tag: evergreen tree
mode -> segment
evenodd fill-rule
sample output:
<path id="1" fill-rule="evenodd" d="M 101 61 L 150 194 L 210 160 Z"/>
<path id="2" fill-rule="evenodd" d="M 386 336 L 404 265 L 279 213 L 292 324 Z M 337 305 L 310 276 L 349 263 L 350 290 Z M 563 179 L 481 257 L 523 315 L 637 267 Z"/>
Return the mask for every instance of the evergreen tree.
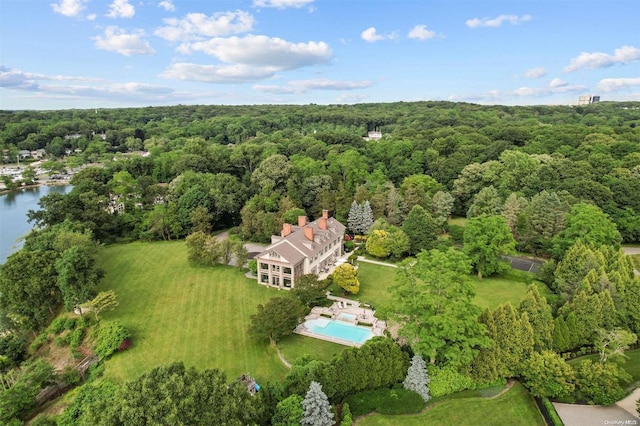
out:
<path id="1" fill-rule="evenodd" d="M 374 221 L 371 206 L 368 200 L 360 204 L 358 204 L 355 199 L 352 203 L 348 218 L 348 226 L 355 234 L 368 234 L 371 227 Z"/>
<path id="2" fill-rule="evenodd" d="M 367 199 L 362 206 L 362 218 L 361 229 L 363 234 L 368 234 L 371 227 L 374 221 L 373 212 L 369 201 Z"/>
<path id="3" fill-rule="evenodd" d="M 407 371 L 407 374 L 403 383 L 403 388 L 414 391 L 420 395 L 426 403 L 430 398 L 429 389 L 428 385 L 430 381 L 426 367 L 426 364 L 423 358 L 419 355 L 415 354 L 411 361 L 411 364 Z"/>
<path id="4" fill-rule="evenodd" d="M 333 426 L 334 422 L 333 418 L 334 416 L 328 399 L 322 390 L 322 386 L 318 382 L 312 381 L 308 391 L 302 403 L 304 411 L 304 415 L 301 421 L 301 426 Z"/>
<path id="5" fill-rule="evenodd" d="M 350 230 L 357 234 L 360 233 L 360 224 L 362 221 L 362 208 L 360 204 L 358 204 L 354 199 L 349 210 L 347 225 Z"/>
<path id="6" fill-rule="evenodd" d="M 402 225 L 402 229 L 409 238 L 409 254 L 416 254 L 423 250 L 428 250 L 432 248 L 437 236 L 437 225 L 431 216 L 423 207 L 416 205 L 411 210 L 409 214 L 404 221 Z"/>
<path id="7" fill-rule="evenodd" d="M 530 285 L 524 298 L 520 303 L 519 308 L 519 313 L 528 313 L 529 321 L 533 329 L 534 347 L 535 351 L 540 351 L 552 348 L 554 325 L 553 316 L 551 306 L 548 305 L 545 297 L 541 296 L 537 286 L 533 284 Z"/>

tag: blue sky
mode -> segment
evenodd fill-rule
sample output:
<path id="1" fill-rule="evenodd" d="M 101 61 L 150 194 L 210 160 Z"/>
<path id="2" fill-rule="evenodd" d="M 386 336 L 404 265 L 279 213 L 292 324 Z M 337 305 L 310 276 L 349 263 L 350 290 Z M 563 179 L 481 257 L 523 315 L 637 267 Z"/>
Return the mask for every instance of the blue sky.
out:
<path id="1" fill-rule="evenodd" d="M 437 100 L 449 100 L 491 104 L 527 105 L 534 104 L 575 104 L 581 94 L 599 94 L 603 100 L 640 100 L 640 3 L 636 0 L 585 1 L 561 0 L 532 1 L 324 0 L 199 0 L 0 0 L 0 109 L 102 108 L 178 104 L 321 104 Z"/>

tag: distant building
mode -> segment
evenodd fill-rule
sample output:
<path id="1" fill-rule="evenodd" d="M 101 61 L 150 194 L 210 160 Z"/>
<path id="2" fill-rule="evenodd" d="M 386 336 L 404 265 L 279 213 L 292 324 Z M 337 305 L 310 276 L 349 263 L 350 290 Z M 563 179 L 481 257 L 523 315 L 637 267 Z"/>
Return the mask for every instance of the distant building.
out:
<path id="1" fill-rule="evenodd" d="M 368 132 L 368 136 L 362 138 L 365 139 L 363 140 L 369 141 L 373 140 L 374 141 L 380 140 L 382 137 L 382 132 L 378 130 L 373 130 L 375 131 L 370 131 Z"/>
<path id="2" fill-rule="evenodd" d="M 580 96 L 578 101 L 578 105 L 586 105 L 594 103 L 600 102 L 600 96 L 594 95 L 582 95 L 584 96 Z"/>

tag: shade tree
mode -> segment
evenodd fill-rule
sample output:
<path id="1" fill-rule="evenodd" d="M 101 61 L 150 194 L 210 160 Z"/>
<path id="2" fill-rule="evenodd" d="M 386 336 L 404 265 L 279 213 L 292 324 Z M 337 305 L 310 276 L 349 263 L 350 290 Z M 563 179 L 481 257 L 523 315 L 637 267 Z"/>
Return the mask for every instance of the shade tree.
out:
<path id="1" fill-rule="evenodd" d="M 415 351 L 429 357 L 429 363 L 446 363 L 456 366 L 471 362 L 479 348 L 490 345 L 490 341 L 485 337 L 486 327 L 477 321 L 480 310 L 473 303 L 474 291 L 467 274 L 471 271 L 470 259 L 463 253 L 455 249 L 451 248 L 444 252 L 436 250 L 420 252 L 415 259 L 406 260 L 396 273 L 395 282 L 391 289 L 393 296 L 393 308 L 388 309 L 390 317 L 399 324 L 399 333 Z"/>
<path id="2" fill-rule="evenodd" d="M 290 297 L 273 297 L 265 304 L 259 304 L 257 308 L 257 312 L 251 316 L 248 332 L 251 337 L 257 340 L 269 340 L 271 345 L 275 346 L 278 340 L 285 336 L 291 335 L 296 326 L 300 323 L 305 313 L 305 309 L 298 299 Z"/>
<path id="3" fill-rule="evenodd" d="M 515 253 L 515 241 L 506 223 L 505 219 L 501 216 L 490 216 L 482 215 L 471 219 L 466 222 L 463 235 L 464 241 L 464 251 L 469 257 L 480 279 L 485 276 L 506 271 L 510 268 L 509 262 L 505 260 L 505 256 L 511 254 Z"/>

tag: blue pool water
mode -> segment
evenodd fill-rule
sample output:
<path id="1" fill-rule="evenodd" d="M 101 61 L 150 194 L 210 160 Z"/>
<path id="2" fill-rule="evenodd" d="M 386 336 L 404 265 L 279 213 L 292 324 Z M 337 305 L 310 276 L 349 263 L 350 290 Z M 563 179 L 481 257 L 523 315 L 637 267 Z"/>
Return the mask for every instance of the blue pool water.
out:
<path id="1" fill-rule="evenodd" d="M 320 319 L 307 320 L 304 325 L 307 329 L 314 333 L 326 336 L 361 344 L 375 336 L 369 328 L 355 325 L 349 323 L 318 318 Z"/>

